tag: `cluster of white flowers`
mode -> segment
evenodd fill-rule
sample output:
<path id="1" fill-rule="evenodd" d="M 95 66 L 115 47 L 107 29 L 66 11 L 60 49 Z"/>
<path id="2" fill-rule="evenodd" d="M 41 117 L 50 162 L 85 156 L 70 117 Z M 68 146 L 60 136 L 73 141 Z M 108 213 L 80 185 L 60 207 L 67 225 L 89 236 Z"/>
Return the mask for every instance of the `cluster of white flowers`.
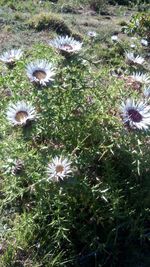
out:
<path id="1" fill-rule="evenodd" d="M 149 129 L 150 125 L 150 107 L 148 104 L 146 99 L 137 101 L 133 99 L 127 99 L 126 101 L 122 102 L 121 109 L 121 116 L 125 125 L 127 125 L 130 129 L 147 130 Z M 132 86 L 135 89 L 140 89 L 144 86 L 144 90 L 143 94 L 145 98 L 149 98 L 150 96 L 150 87 L 149 89 L 150 81 L 150 76 L 149 74 L 144 72 L 144 73 L 138 70 L 138 67 L 142 68 L 144 66 L 145 68 L 146 63 L 145 58 L 139 55 L 134 53 L 131 51 L 125 51 L 124 56 L 125 54 L 125 62 L 129 65 L 134 67 L 134 71 L 130 75 L 126 76 L 125 72 L 120 74 L 118 71 L 112 72 L 111 75 L 115 76 L 118 78 L 124 79 L 127 83 L 127 84 Z M 135 48 L 138 41 L 137 37 L 131 37 L 132 44 L 130 46 L 131 48 Z M 117 35 L 113 35 L 112 37 L 111 35 L 111 41 L 115 42 L 119 42 L 121 43 Z M 141 41 L 141 45 L 147 47 L 149 44 L 147 40 L 146 39 L 142 39 Z"/>
<path id="2" fill-rule="evenodd" d="M 55 69 L 54 65 L 46 60 L 37 60 L 33 62 L 30 62 L 26 67 L 26 72 L 29 79 L 32 83 L 42 86 L 45 86 L 51 83 L 54 79 L 55 74 Z M 15 104 L 11 103 L 8 108 L 7 113 L 7 117 L 10 123 L 14 125 L 19 125 L 23 126 L 27 124 L 29 121 L 34 120 L 37 118 L 36 112 L 34 107 L 32 107 L 31 103 L 27 103 L 23 101 L 20 101 L 16 103 Z M 78 41 L 74 40 L 74 38 L 66 36 L 65 37 L 61 36 L 60 36 L 50 42 L 49 44 L 54 47 L 60 51 L 64 51 L 69 54 L 78 53 L 82 46 L 82 43 Z M 11 50 L 6 52 L 1 55 L 0 59 L 1 61 L 9 65 L 13 64 L 20 59 L 23 54 L 22 50 L 20 49 L 13 49 Z"/>
<path id="3" fill-rule="evenodd" d="M 142 100 L 136 101 L 133 99 L 127 99 L 126 102 L 123 102 L 121 108 L 122 115 L 123 121 L 126 125 L 132 129 L 144 130 L 148 130 L 150 126 L 150 105 L 148 105 L 146 100 Z M 143 73 L 138 71 L 131 73 L 133 74 L 129 76 L 129 80 L 134 84 L 139 84 L 141 88 L 143 85 L 146 86 L 150 84 L 150 77 L 147 73 Z M 132 52 L 125 51 L 125 55 L 126 63 L 130 65 L 140 66 L 144 66 L 142 65 L 145 64 L 145 59 L 139 55 L 136 55 Z M 146 87 L 143 93 L 146 98 L 150 98 L 150 88 Z M 141 43 L 144 46 L 148 46 L 148 44 L 147 40 L 143 39 L 142 38 Z"/>
<path id="4" fill-rule="evenodd" d="M 15 126 L 26 126 L 30 122 L 38 118 L 36 110 L 30 102 L 23 101 L 19 101 L 15 103 L 10 103 L 7 109 L 6 114 L 8 120 L 11 125 Z M 33 62 L 28 63 L 26 69 L 27 76 L 31 82 L 37 85 L 41 86 L 45 86 L 51 83 L 54 79 L 55 74 L 55 69 L 54 65 L 50 62 L 46 60 L 40 60 L 40 59 Z M 64 178 L 69 176 L 72 172 L 71 165 L 71 161 L 64 157 L 60 156 L 60 157 L 56 156 L 48 165 L 47 170 L 48 177 L 48 181 L 52 180 L 53 181 L 57 181 L 64 180 Z M 65 55 L 72 55 L 77 53 L 81 50 L 82 46 L 82 42 L 77 41 L 73 38 L 68 36 L 60 36 L 55 39 L 50 41 L 49 45 L 53 47 Z M 21 57 L 23 53 L 21 49 L 12 49 L 12 50 L 5 52 L 1 55 L 0 60 L 1 61 L 9 66 L 13 66 Z"/>
<path id="5" fill-rule="evenodd" d="M 132 129 L 145 130 L 149 129 L 150 123 L 150 106 L 144 101 L 136 101 L 133 99 L 127 99 L 121 106 L 121 116 L 125 124 Z M 56 74 L 55 70 L 56 68 L 52 63 L 46 60 L 42 60 L 38 59 L 38 60 L 28 63 L 26 67 L 26 72 L 27 76 L 32 83 L 40 86 L 46 86 L 51 83 L 52 83 Z M 31 103 L 23 101 L 19 101 L 15 103 L 10 103 L 7 109 L 6 115 L 9 122 L 14 126 L 26 126 L 30 122 L 38 118 L 36 110 Z M 48 180 L 57 181 L 64 180 L 64 178 L 70 176 L 72 172 L 71 162 L 68 158 L 60 156 L 60 157 L 57 156 L 52 159 L 47 168 Z M 49 42 L 49 45 L 54 48 L 62 54 L 67 57 L 77 53 L 81 50 L 82 46 L 82 42 L 78 41 L 71 37 L 67 36 L 59 36 Z M 7 65 L 12 66 L 22 57 L 23 53 L 21 49 L 13 49 L 6 52 L 1 55 L 0 60 Z M 136 66 L 141 66 L 145 63 L 145 59 L 141 56 L 129 51 L 125 51 L 125 59 L 127 64 Z M 150 75 L 136 71 L 132 73 L 129 77 L 132 82 L 146 85 L 150 85 Z M 91 38 L 95 38 L 98 34 L 94 31 L 90 31 L 86 34 Z M 112 42 L 120 42 L 117 34 L 110 37 Z M 144 93 L 144 97 L 150 97 L 150 88 L 146 87 Z M 141 43 L 144 46 L 148 46 L 148 41 L 142 38 Z"/>
<path id="6" fill-rule="evenodd" d="M 20 101 L 15 104 L 10 104 L 7 110 L 7 118 L 11 124 L 15 125 L 19 125 L 23 126 L 28 124 L 27 123 L 37 118 L 37 115 L 34 107 L 29 103 L 27 103 L 23 101 Z M 52 180 L 53 181 L 57 181 L 64 180 L 64 178 L 69 176 L 72 172 L 71 167 L 71 163 L 67 158 L 63 158 L 62 156 L 60 157 L 56 157 L 52 159 L 51 163 L 48 164 L 47 172 L 48 174 L 48 181 Z"/>
<path id="7" fill-rule="evenodd" d="M 133 99 L 127 99 L 126 102 L 122 103 L 121 109 L 123 121 L 129 128 L 133 129 L 144 130 L 148 130 L 150 126 L 150 105 L 148 105 L 146 100 L 142 100 L 136 101 Z M 134 88 L 140 88 L 144 85 L 145 86 L 147 86 L 150 84 L 150 76 L 146 73 L 144 73 L 136 71 L 137 72 L 133 72 L 130 76 L 129 75 L 127 80 L 131 83 L 130 84 L 134 85 Z M 144 58 L 143 58 L 139 56 L 134 56 L 134 54 L 129 52 L 125 52 L 126 62 L 129 64 L 142 65 L 144 62 Z M 143 93 L 145 97 L 149 98 L 150 94 L 150 89 L 148 88 L 150 87 L 146 87 Z"/>

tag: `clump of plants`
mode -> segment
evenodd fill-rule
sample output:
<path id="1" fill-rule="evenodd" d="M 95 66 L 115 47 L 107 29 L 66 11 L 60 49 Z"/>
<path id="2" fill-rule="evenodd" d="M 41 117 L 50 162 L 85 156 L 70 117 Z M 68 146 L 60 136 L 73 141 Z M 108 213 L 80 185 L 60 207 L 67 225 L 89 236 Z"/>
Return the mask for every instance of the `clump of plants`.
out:
<path id="1" fill-rule="evenodd" d="M 106 8 L 107 1 L 105 0 L 89 0 L 89 2 L 90 8 L 97 12 L 104 11 Z"/>
<path id="2" fill-rule="evenodd" d="M 129 24 L 128 25 L 124 27 L 124 31 L 129 34 L 133 34 L 136 33 L 140 35 L 140 36 L 144 36 L 148 38 L 149 40 L 150 38 L 150 17 L 149 13 L 145 14 L 146 13 L 139 13 L 135 15 L 134 15 L 131 20 Z"/>
<path id="3" fill-rule="evenodd" d="M 39 31 L 47 29 L 56 31 L 56 33 L 60 34 L 69 35 L 71 34 L 71 30 L 70 29 L 66 24 L 62 18 L 57 14 L 49 13 L 45 13 L 43 12 L 37 15 L 31 16 L 33 17 L 29 19 L 27 23 L 28 23 L 29 27 L 33 28 Z"/>

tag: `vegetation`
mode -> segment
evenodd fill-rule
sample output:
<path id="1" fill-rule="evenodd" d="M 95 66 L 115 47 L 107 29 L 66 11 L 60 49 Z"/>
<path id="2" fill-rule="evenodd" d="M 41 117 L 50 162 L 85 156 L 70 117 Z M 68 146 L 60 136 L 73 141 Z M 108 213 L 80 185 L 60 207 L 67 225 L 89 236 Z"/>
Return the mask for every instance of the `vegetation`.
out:
<path id="1" fill-rule="evenodd" d="M 0 80 L 0 126 L 0 207 L 0 267 L 97 267 L 150 267 L 149 253 L 150 245 L 150 192 L 150 183 L 149 130 L 150 78 L 149 46 L 140 44 L 143 38 L 149 45 L 149 12 L 141 13 L 135 12 L 135 8 L 131 11 L 123 7 L 117 8 L 107 5 L 108 15 L 104 18 L 98 10 L 106 11 L 103 5 L 105 1 L 74 1 L 74 12 L 63 12 L 63 6 L 73 6 L 72 2 L 58 1 L 28 1 L 2 1 L 2 46 L 0 68 L 1 75 Z M 127 99 L 134 99 L 136 104 L 141 102 L 148 119 L 142 120 L 140 116 L 144 116 L 142 112 L 135 108 L 125 122 L 122 107 Z M 59 43 L 60 47 L 54 46 L 59 35 L 74 37 L 76 42 L 63 45 L 64 38 Z M 21 48 L 23 54 L 19 51 L 15 60 L 12 54 L 4 55 L 5 50 L 9 51 L 13 48 Z M 146 78 L 141 82 L 134 80 L 132 76 L 135 72 L 144 74 Z M 31 104 L 30 108 L 19 110 L 25 105 L 22 101 L 27 104 Z M 139 58 L 135 56 L 139 54 L 145 63 L 139 63 Z M 67 160 L 61 164 L 57 162 L 58 158 Z M 61 167 L 66 168 L 63 177 Z M 134 54 L 131 59 L 127 52 Z M 140 23 L 135 25 L 137 17 Z M 31 62 L 34 69 L 28 67 Z M 93 16 L 91 9 L 96 11 Z M 54 168 L 56 161 L 58 169 Z M 17 108 L 16 114 L 12 116 Z"/>
<path id="2" fill-rule="evenodd" d="M 137 33 L 142 36 L 147 36 L 148 39 L 150 39 L 150 15 L 148 14 L 143 13 L 139 13 L 134 16 L 133 17 L 127 27 L 125 27 L 126 32 L 129 34 Z"/>
<path id="3" fill-rule="evenodd" d="M 55 15 L 52 13 L 41 13 L 37 15 L 35 15 L 31 18 L 30 18 L 28 22 L 29 26 L 34 28 L 40 31 L 41 30 L 47 29 L 50 30 L 57 30 L 55 31 L 59 34 L 70 35 L 71 32 L 68 26 L 64 23 L 63 19 L 59 18 L 59 17 L 56 13 Z"/>

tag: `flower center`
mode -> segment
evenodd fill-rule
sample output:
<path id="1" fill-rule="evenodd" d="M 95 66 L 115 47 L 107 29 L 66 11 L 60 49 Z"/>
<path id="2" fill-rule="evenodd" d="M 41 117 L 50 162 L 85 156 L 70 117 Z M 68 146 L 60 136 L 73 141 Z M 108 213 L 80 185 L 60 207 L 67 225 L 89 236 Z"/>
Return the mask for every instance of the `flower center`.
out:
<path id="1" fill-rule="evenodd" d="M 56 173 L 62 173 L 64 171 L 64 167 L 61 165 L 57 165 L 56 168 Z"/>
<path id="2" fill-rule="evenodd" d="M 72 50 L 74 48 L 72 46 L 68 44 L 65 44 L 61 46 L 61 48 L 67 51 Z"/>
<path id="3" fill-rule="evenodd" d="M 15 60 L 14 56 L 10 55 L 8 60 L 12 62 L 13 61 Z"/>
<path id="4" fill-rule="evenodd" d="M 46 76 L 46 72 L 42 70 L 37 70 L 33 72 L 33 76 L 37 78 L 39 80 L 41 80 L 45 78 Z"/>
<path id="5" fill-rule="evenodd" d="M 133 88 L 136 89 L 140 89 L 142 85 L 143 84 L 137 81 L 134 81 L 132 84 Z"/>
<path id="6" fill-rule="evenodd" d="M 28 113 L 25 111 L 21 111 L 17 112 L 17 113 L 15 117 L 15 118 L 17 122 L 21 122 L 25 120 L 28 116 Z"/>
<path id="7" fill-rule="evenodd" d="M 134 109 L 130 109 L 128 112 L 129 115 L 132 120 L 133 121 L 138 123 L 139 122 L 142 120 L 142 116 L 141 115 L 138 111 Z"/>

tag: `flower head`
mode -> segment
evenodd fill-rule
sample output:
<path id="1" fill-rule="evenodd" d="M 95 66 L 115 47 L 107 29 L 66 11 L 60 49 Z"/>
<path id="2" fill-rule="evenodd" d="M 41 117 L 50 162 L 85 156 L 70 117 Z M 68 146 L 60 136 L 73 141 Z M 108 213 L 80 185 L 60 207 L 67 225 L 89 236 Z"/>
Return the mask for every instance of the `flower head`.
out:
<path id="1" fill-rule="evenodd" d="M 137 39 L 137 37 L 131 37 L 132 42 L 133 41 L 136 41 Z"/>
<path id="2" fill-rule="evenodd" d="M 136 46 L 133 42 L 130 46 L 132 49 L 136 48 Z"/>
<path id="3" fill-rule="evenodd" d="M 142 84 L 149 84 L 150 82 L 150 76 L 147 74 L 142 73 L 138 72 L 134 73 L 130 76 L 133 81 L 138 82 Z"/>
<path id="4" fill-rule="evenodd" d="M 23 126 L 27 124 L 29 121 L 34 120 L 35 120 L 36 116 L 36 112 L 34 107 L 30 106 L 32 105 L 23 101 L 20 101 L 15 104 L 10 104 L 7 110 L 7 118 L 11 124 L 15 125 L 19 125 Z"/>
<path id="5" fill-rule="evenodd" d="M 135 57 L 133 52 L 127 52 L 126 50 L 125 55 L 126 61 L 127 63 L 133 65 L 131 64 L 136 65 L 142 65 L 144 62 L 144 58 L 143 58 L 140 56 L 138 55 L 136 56 Z"/>
<path id="6" fill-rule="evenodd" d="M 26 69 L 27 75 L 31 82 L 44 86 L 45 86 L 49 83 L 54 80 L 53 77 L 55 75 L 54 68 L 52 64 L 45 60 L 37 60 L 34 62 L 32 62 L 27 65 Z"/>
<path id="7" fill-rule="evenodd" d="M 56 38 L 55 39 L 50 41 L 49 44 L 54 47 L 60 51 L 68 54 L 72 54 L 76 53 L 80 51 L 82 47 L 82 42 L 77 41 L 73 38 L 68 36 L 60 36 Z"/>
<path id="8" fill-rule="evenodd" d="M 149 106 L 144 102 L 140 101 L 136 103 L 135 102 L 133 99 L 127 99 L 126 102 L 123 102 L 121 108 L 122 115 L 123 121 L 126 124 L 131 128 L 133 129 L 146 130 L 147 130 L 150 125 L 150 106 Z"/>
<path id="9" fill-rule="evenodd" d="M 1 55 L 0 60 L 1 61 L 9 65 L 15 64 L 14 63 L 18 60 L 19 60 L 23 53 L 21 49 L 12 49 L 10 50 L 5 52 Z"/>
<path id="10" fill-rule="evenodd" d="M 87 35 L 92 38 L 93 38 L 97 36 L 97 33 L 94 31 L 88 31 Z"/>
<path id="11" fill-rule="evenodd" d="M 112 37 L 111 35 L 111 39 L 113 42 L 117 42 L 118 40 L 118 36 L 117 35 L 113 35 Z"/>
<path id="12" fill-rule="evenodd" d="M 47 172 L 49 177 L 48 180 L 58 181 L 61 180 L 59 179 L 64 180 L 64 178 L 69 176 L 72 171 L 71 168 L 71 162 L 66 158 L 63 159 L 61 156 L 59 157 L 56 156 L 56 157 L 52 159 L 52 160 L 48 165 Z"/>
<path id="13" fill-rule="evenodd" d="M 144 46 L 148 46 L 148 41 L 145 39 L 141 39 L 141 44 Z"/>

